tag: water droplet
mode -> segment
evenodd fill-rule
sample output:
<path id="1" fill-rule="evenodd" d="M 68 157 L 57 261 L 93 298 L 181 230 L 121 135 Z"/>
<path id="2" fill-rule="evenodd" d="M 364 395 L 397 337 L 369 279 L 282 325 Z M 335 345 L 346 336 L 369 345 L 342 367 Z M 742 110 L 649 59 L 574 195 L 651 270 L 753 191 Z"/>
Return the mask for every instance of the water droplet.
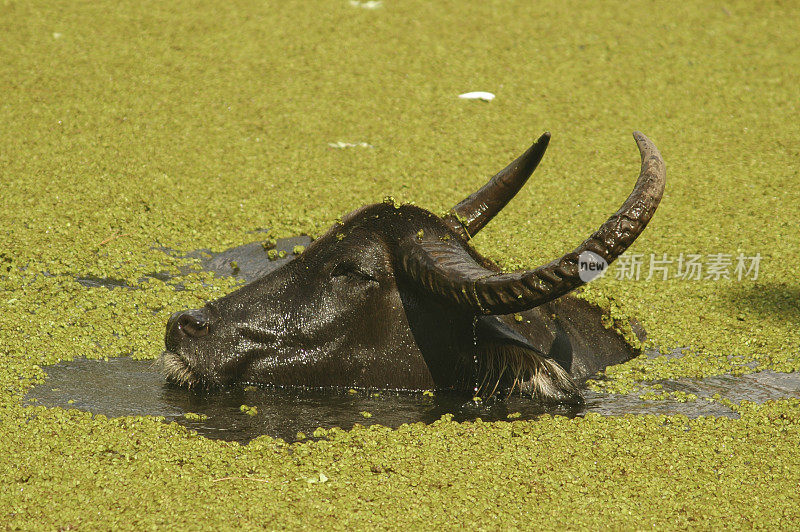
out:
<path id="1" fill-rule="evenodd" d="M 477 394 L 479 386 L 478 385 L 479 364 L 477 352 L 478 347 L 477 328 L 478 321 L 479 317 L 477 315 L 473 317 L 472 324 L 473 356 L 472 378 L 473 380 L 473 393 Z"/>

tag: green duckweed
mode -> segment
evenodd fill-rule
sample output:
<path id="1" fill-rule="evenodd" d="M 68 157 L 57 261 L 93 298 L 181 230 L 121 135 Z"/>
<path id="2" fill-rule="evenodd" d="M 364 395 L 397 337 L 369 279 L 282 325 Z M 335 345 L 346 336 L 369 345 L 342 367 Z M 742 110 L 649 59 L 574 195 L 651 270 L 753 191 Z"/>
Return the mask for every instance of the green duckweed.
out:
<path id="1" fill-rule="evenodd" d="M 607 324 L 637 343 L 629 318 L 635 317 L 649 335 L 643 347 L 667 352 L 683 347 L 682 356 L 643 356 L 609 370 L 593 385 L 609 391 L 640 390 L 662 379 L 800 369 L 800 272 L 793 251 L 800 247 L 796 224 L 800 194 L 796 87 L 800 84 L 796 5 L 788 3 L 556 2 L 532 6 L 524 2 L 383 2 L 380 9 L 363 9 L 346 2 L 76 2 L 6 0 L 0 4 L 0 124 L 0 433 L 5 451 L 0 461 L 0 517 L 9 529 L 102 529 L 306 527 L 327 528 L 448 528 L 459 522 L 482 528 L 739 528 L 787 529 L 800 519 L 794 494 L 800 482 L 800 404 L 796 398 L 758 405 L 727 403 L 741 418 L 636 416 L 459 423 L 449 418 L 392 430 L 377 426 L 325 431 L 295 445 L 264 436 L 245 445 L 211 440 L 156 417 L 109 418 L 73 410 L 21 405 L 25 390 L 43 380 L 42 366 L 77 357 L 158 357 L 169 314 L 223 296 L 238 282 L 203 272 L 188 250 L 220 250 L 259 240 L 253 232 L 269 226 L 271 238 L 322 234 L 339 216 L 391 194 L 436 212 L 445 212 L 549 130 L 554 140 L 530 184 L 472 240 L 476 249 L 508 270 L 536 267 L 572 249 L 614 212 L 630 191 L 640 164 L 629 132 L 638 128 L 653 139 L 667 162 L 668 188 L 652 223 L 627 253 L 642 255 L 640 280 L 617 278 L 620 263 L 581 293 L 608 311 Z M 679 257 L 760 256 L 758 279 L 728 277 L 691 280 L 676 276 Z M 80 276 L 116 279 L 137 289 L 88 288 L 75 281 Z M 327 143 L 346 138 L 368 143 L 373 150 L 331 150 Z M 475 105 L 456 96 L 477 89 L 497 94 L 491 103 Z M 667 255 L 671 276 L 648 275 L 652 259 Z"/>

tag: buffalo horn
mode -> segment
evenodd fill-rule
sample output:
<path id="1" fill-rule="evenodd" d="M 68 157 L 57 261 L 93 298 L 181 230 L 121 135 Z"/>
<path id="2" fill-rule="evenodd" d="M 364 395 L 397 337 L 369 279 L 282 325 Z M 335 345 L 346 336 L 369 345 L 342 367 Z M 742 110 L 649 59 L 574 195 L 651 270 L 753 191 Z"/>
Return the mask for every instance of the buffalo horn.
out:
<path id="1" fill-rule="evenodd" d="M 401 242 L 400 250 L 403 269 L 414 279 L 428 290 L 460 306 L 482 314 L 506 314 L 534 308 L 559 297 L 584 284 L 579 275 L 578 256 L 585 251 L 595 252 L 609 264 L 625 251 L 642 232 L 652 217 L 661 199 L 665 185 L 665 164 L 657 149 L 645 135 L 635 131 L 634 136 L 641 155 L 641 171 L 633 191 L 618 211 L 613 215 L 593 234 L 573 251 L 550 263 L 532 270 L 509 273 L 497 272 L 480 265 L 467 250 L 465 245 L 452 239 L 440 239 L 422 240 L 410 238 Z"/>
<path id="2" fill-rule="evenodd" d="M 450 228 L 467 241 L 487 224 L 517 193 L 526 182 L 541 160 L 549 142 L 550 134 L 546 132 L 523 154 L 494 176 L 480 189 L 453 207 L 443 219 Z"/>

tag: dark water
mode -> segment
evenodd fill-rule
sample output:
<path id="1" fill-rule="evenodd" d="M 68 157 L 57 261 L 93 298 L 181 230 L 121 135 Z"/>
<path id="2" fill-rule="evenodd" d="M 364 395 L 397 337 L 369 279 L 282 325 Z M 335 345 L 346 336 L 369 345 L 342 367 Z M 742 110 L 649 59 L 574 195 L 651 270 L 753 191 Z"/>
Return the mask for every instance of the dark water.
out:
<path id="1" fill-rule="evenodd" d="M 431 397 L 418 392 L 359 391 L 353 395 L 346 390 L 266 389 L 251 387 L 240 387 L 224 392 L 198 394 L 166 384 L 150 361 L 135 361 L 125 356 L 102 361 L 80 359 L 46 367 L 47 381 L 31 390 L 25 400 L 35 399 L 40 405 L 73 408 L 113 417 L 132 415 L 164 416 L 168 421 L 175 421 L 210 438 L 245 442 L 264 434 L 293 441 L 299 431 L 310 435 L 317 427 L 350 429 L 356 422 L 363 425 L 378 424 L 393 427 L 416 422 L 431 423 L 445 414 L 452 414 L 457 421 L 472 420 L 479 417 L 485 421 L 506 420 L 509 414 L 520 413 L 519 419 L 532 419 L 544 413 L 577 416 L 592 412 L 607 415 L 640 414 L 682 414 L 692 417 L 708 415 L 735 417 L 735 413 L 723 405 L 702 400 L 684 403 L 673 401 L 642 401 L 635 395 L 602 394 L 585 390 L 586 404 L 581 407 L 556 406 L 547 408 L 521 396 L 504 400 L 489 400 L 477 405 L 463 395 L 438 393 Z M 726 376 L 697 380 L 681 379 L 662 383 L 665 391 L 682 391 L 709 398 L 717 393 L 736 402 L 743 400 L 762 402 L 769 399 L 800 397 L 800 374 L 785 374 L 762 371 L 740 377 Z M 240 410 L 242 405 L 257 407 L 257 414 L 251 417 Z M 189 412 L 208 416 L 203 420 L 190 420 L 183 416 Z M 362 412 L 369 412 L 372 417 L 365 417 Z"/>

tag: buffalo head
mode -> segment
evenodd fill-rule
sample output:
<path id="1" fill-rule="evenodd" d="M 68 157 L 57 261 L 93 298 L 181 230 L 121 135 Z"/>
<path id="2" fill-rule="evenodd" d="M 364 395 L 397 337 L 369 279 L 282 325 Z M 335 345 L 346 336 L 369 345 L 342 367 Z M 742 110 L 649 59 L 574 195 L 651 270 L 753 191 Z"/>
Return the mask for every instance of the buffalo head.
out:
<path id="1" fill-rule="evenodd" d="M 544 400 L 580 400 L 575 382 L 608 365 L 631 358 L 631 350 L 618 334 L 601 326 L 599 311 L 578 298 L 561 297 L 584 283 L 579 276 L 578 255 L 589 250 L 611 263 L 638 237 L 654 214 L 665 187 L 665 166 L 655 146 L 641 132 L 635 135 L 642 159 L 641 172 L 632 193 L 615 214 L 573 251 L 536 269 L 506 273 L 472 249 L 468 242 L 518 192 L 539 163 L 549 141 L 548 133 L 480 189 L 441 217 L 419 207 L 388 202 L 367 206 L 350 213 L 314 242 L 295 260 L 201 309 L 175 313 L 168 322 L 162 364 L 168 380 L 191 387 L 225 385 L 236 382 L 278 385 L 369 387 L 400 389 L 452 389 L 488 394 L 500 389 L 517 390 Z"/>

